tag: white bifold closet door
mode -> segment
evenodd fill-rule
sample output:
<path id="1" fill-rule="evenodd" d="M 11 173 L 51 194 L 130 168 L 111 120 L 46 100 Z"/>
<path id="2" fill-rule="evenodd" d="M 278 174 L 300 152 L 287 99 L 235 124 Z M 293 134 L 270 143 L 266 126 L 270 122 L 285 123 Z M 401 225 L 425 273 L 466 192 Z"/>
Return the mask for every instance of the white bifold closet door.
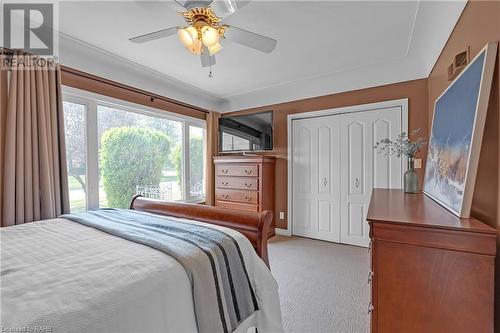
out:
<path id="1" fill-rule="evenodd" d="M 293 212 L 293 234 L 336 242 L 340 242 L 340 145 L 340 123 L 333 117 L 305 119 L 293 122 Z"/>
<path id="2" fill-rule="evenodd" d="M 378 154 L 373 147 L 378 140 L 388 137 L 394 140 L 402 130 L 401 108 L 397 107 L 360 112 L 293 120 L 292 125 L 292 182 L 292 207 L 293 221 L 292 232 L 296 235 L 367 247 L 369 240 L 369 227 L 366 221 L 367 210 L 371 194 L 373 188 L 402 188 L 402 159 Z"/>
<path id="3" fill-rule="evenodd" d="M 371 194 L 373 188 L 401 188 L 402 182 L 402 164 L 401 159 L 394 156 L 386 156 L 377 152 L 374 148 L 375 142 L 388 137 L 393 141 L 402 130 L 401 121 L 401 108 L 390 108 L 386 109 L 340 115 L 341 139 L 341 161 L 340 165 L 341 173 L 341 243 L 363 246 L 369 246 L 369 224 L 365 221 Z"/>

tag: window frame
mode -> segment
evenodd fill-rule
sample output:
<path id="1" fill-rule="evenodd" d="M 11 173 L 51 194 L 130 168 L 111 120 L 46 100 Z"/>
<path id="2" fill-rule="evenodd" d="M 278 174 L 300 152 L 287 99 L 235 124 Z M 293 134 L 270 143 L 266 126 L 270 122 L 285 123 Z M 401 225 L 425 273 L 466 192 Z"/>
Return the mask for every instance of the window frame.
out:
<path id="1" fill-rule="evenodd" d="M 98 123 L 98 106 L 101 106 L 113 108 L 142 115 L 156 117 L 181 123 L 181 135 L 182 139 L 181 148 L 182 153 L 181 160 L 181 168 L 182 198 L 179 202 L 204 203 L 207 197 L 189 197 L 190 192 L 189 187 L 190 183 L 189 160 L 190 153 L 189 148 L 190 139 L 189 128 L 191 126 L 203 129 L 204 146 L 203 149 L 203 158 L 206 159 L 206 120 L 191 117 L 146 106 L 87 91 L 67 86 L 63 86 L 62 93 L 62 99 L 67 102 L 79 104 L 85 106 L 85 121 L 86 167 L 86 210 L 92 210 L 99 209 L 99 161 L 98 152 L 99 148 Z M 204 161 L 204 173 L 203 177 L 206 178 L 206 161 Z"/>

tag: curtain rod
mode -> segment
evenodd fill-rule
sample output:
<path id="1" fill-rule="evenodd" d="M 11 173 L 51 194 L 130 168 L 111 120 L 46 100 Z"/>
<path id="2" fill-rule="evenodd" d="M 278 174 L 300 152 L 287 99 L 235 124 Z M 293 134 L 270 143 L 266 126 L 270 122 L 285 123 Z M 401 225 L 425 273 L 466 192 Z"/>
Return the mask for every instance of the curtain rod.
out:
<path id="1" fill-rule="evenodd" d="M 150 98 L 152 102 L 157 99 L 166 102 L 174 104 L 180 106 L 190 108 L 190 109 L 208 114 L 210 111 L 202 108 L 185 103 L 159 95 L 150 93 L 150 92 L 120 83 L 84 72 L 65 66 L 61 65 L 61 71 L 67 72 L 67 73 L 79 76 L 122 89 L 123 89 L 146 96 Z"/>

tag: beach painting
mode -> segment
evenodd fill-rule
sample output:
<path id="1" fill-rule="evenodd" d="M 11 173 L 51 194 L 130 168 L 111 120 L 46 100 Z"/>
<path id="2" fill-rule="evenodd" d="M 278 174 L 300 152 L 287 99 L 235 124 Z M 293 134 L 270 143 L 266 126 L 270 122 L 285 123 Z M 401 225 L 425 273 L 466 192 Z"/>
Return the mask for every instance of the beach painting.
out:
<path id="1" fill-rule="evenodd" d="M 490 92 L 497 47 L 497 43 L 490 43 L 478 54 L 435 102 L 433 120 L 429 143 L 424 185 L 424 193 L 455 214 L 460 217 L 469 217 L 472 200 L 472 196 L 479 159 L 479 155 Z"/>

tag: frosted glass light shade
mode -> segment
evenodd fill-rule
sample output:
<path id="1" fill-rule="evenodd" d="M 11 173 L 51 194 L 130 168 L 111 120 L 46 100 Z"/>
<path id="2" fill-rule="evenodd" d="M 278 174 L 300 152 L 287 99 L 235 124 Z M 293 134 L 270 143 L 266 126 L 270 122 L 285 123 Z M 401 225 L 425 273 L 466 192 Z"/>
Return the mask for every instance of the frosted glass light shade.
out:
<path id="1" fill-rule="evenodd" d="M 184 46 L 191 52 L 200 56 L 202 47 L 202 43 L 198 38 L 198 31 L 193 27 L 188 27 L 186 28 L 180 28 L 178 31 L 178 35 L 179 39 Z"/>
<path id="2" fill-rule="evenodd" d="M 193 39 L 189 33 L 186 28 L 180 28 L 178 31 L 178 35 L 179 39 L 183 45 L 187 48 L 189 48 L 194 44 L 194 40 Z"/>
<path id="3" fill-rule="evenodd" d="M 199 55 L 201 55 L 202 49 L 203 44 L 202 43 L 199 39 L 196 39 L 191 47 L 188 48 L 188 50 L 194 54 Z"/>
<path id="4" fill-rule="evenodd" d="M 208 48 L 209 50 L 210 55 L 213 55 L 218 52 L 222 49 L 222 45 L 219 43 L 218 43 L 213 46 Z"/>
<path id="5" fill-rule="evenodd" d="M 204 26 L 201 30 L 202 41 L 204 45 L 210 48 L 211 47 L 215 46 L 219 41 L 219 34 L 217 30 L 210 26 Z"/>

